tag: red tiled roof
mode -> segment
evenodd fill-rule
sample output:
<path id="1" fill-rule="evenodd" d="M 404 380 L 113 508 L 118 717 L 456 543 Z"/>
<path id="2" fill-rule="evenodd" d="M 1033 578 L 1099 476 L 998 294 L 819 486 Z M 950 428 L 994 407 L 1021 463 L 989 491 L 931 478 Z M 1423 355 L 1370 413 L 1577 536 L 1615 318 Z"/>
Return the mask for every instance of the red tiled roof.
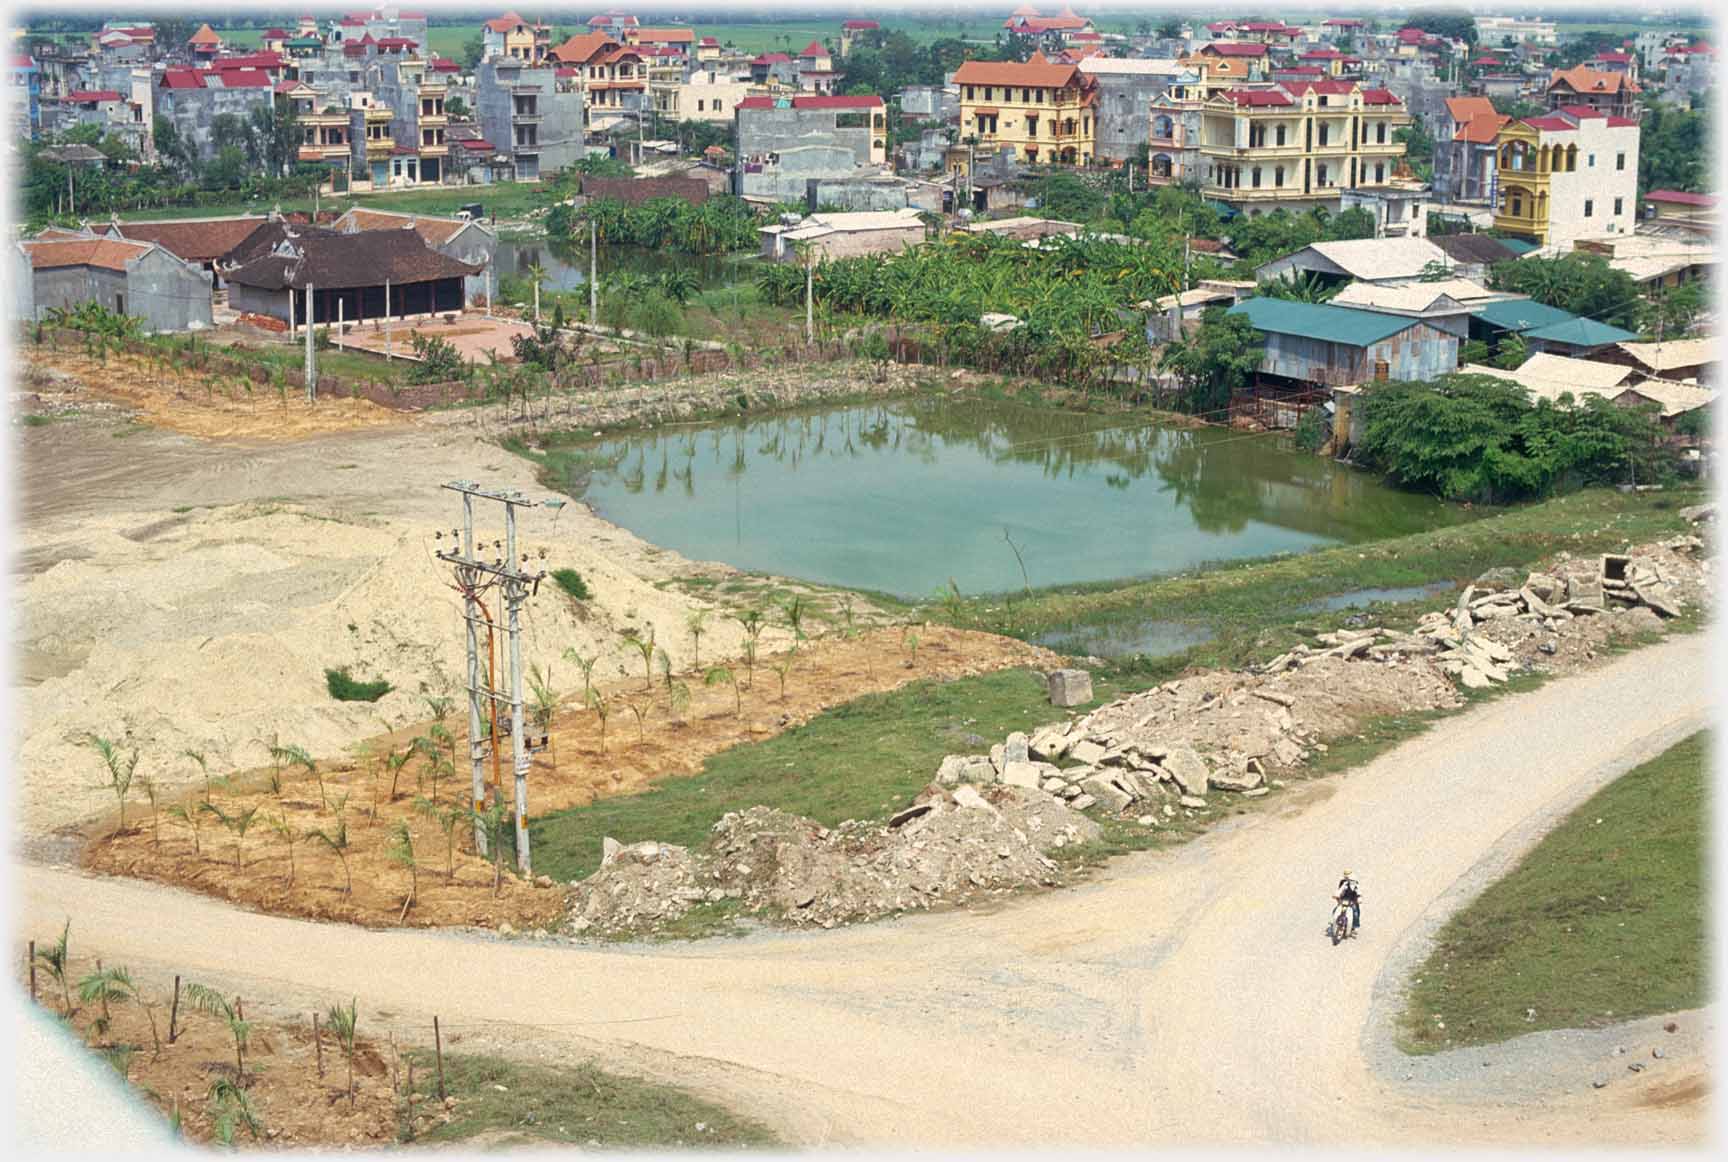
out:
<path id="1" fill-rule="evenodd" d="M 1300 60 L 1324 59 L 1336 59 L 1344 55 L 1335 49 L 1328 47 L 1323 47 L 1301 54 Z"/>
<path id="2" fill-rule="evenodd" d="M 1640 123 L 1637 119 L 1633 118 L 1619 117 L 1609 117 L 1607 120 L 1607 127 L 1638 127 Z"/>
<path id="3" fill-rule="evenodd" d="M 586 64 L 592 60 L 609 46 L 617 45 L 617 41 L 605 32 L 591 32 L 572 36 L 563 43 L 549 50 L 548 54 L 552 59 L 570 64 Z"/>
<path id="4" fill-rule="evenodd" d="M 873 20 L 848 20 L 843 22 L 842 29 L 853 31 L 879 30 L 880 26 L 878 22 Z"/>
<path id="5" fill-rule="evenodd" d="M 1523 119 L 1522 124 L 1539 130 L 1554 131 L 1566 131 L 1575 129 L 1576 125 L 1564 117 L 1557 115 L 1550 115 L 1540 117 Z"/>
<path id="6" fill-rule="evenodd" d="M 501 33 L 507 33 L 517 26 L 527 24 L 515 12 L 510 12 L 505 15 L 485 22 L 485 27 L 490 30 Z"/>
<path id="7" fill-rule="evenodd" d="M 282 57 L 274 51 L 261 51 L 247 54 L 239 54 L 218 58 L 210 62 L 210 68 L 217 70 L 224 70 L 246 68 L 279 68 L 283 63 Z"/>
<path id="8" fill-rule="evenodd" d="M 1355 90 L 1355 82 L 1343 80 L 1323 80 L 1321 81 L 1299 81 L 1283 82 L 1280 86 L 1295 96 L 1301 96 L 1310 91 L 1325 95 L 1345 95 Z"/>
<path id="9" fill-rule="evenodd" d="M 147 253 L 149 247 L 143 244 L 107 239 L 36 241 L 27 240 L 21 243 L 29 257 L 33 269 L 49 269 L 73 266 L 90 266 L 124 272 L 126 263 Z"/>
<path id="10" fill-rule="evenodd" d="M 229 89 L 250 88 L 274 88 L 275 81 L 265 71 L 254 69 L 236 69 L 211 74 L 220 82 L 220 87 Z"/>
<path id="11" fill-rule="evenodd" d="M 1711 208 L 1716 207 L 1718 200 L 1715 195 L 1663 189 L 1649 192 L 1645 196 L 1646 200 L 1655 202 Z"/>
<path id="12" fill-rule="evenodd" d="M 377 40 L 377 44 L 380 48 L 387 46 L 412 48 L 417 47 L 418 42 L 412 39 L 404 37 L 385 37 Z"/>
<path id="13" fill-rule="evenodd" d="M 1291 94 L 1281 89 L 1266 89 L 1254 90 L 1232 89 L 1224 92 L 1221 96 L 1240 106 L 1258 107 L 1287 106 L 1294 104 Z"/>
<path id="14" fill-rule="evenodd" d="M 220 38 L 213 30 L 209 24 L 205 22 L 189 39 L 188 44 L 197 46 L 216 45 L 220 44 Z"/>
<path id="15" fill-rule="evenodd" d="M 762 54 L 755 58 L 749 63 L 753 65 L 771 65 L 777 63 L 791 63 L 792 58 L 783 53 L 772 53 Z"/>
<path id="16" fill-rule="evenodd" d="M 161 84 L 163 88 L 174 89 L 204 88 L 204 73 L 190 68 L 170 68 L 165 71 Z"/>
<path id="17" fill-rule="evenodd" d="M 699 42 L 699 47 L 719 47 L 719 42 L 715 37 L 709 36 L 704 36 Z"/>
<path id="18" fill-rule="evenodd" d="M 290 35 L 286 30 L 278 28 L 272 28 L 266 30 L 263 34 L 263 39 L 273 39 L 286 38 Z"/>
<path id="19" fill-rule="evenodd" d="M 1371 88 L 1362 90 L 1362 97 L 1365 105 L 1378 105 L 1397 104 L 1401 103 L 1398 97 L 1389 90 L 1382 88 Z"/>
<path id="20" fill-rule="evenodd" d="M 1569 70 L 1556 70 L 1552 73 L 1548 88 L 1552 89 L 1563 83 L 1577 92 L 1612 93 L 1641 91 L 1626 74 L 1596 70 L 1581 65 Z"/>
<path id="21" fill-rule="evenodd" d="M 1566 105 L 1558 107 L 1555 111 L 1569 114 L 1580 120 L 1587 119 L 1603 119 L 1606 115 L 1600 111 L 1581 105 Z"/>
<path id="22" fill-rule="evenodd" d="M 79 90 L 68 92 L 64 100 L 75 103 L 89 103 L 122 100 L 122 95 L 119 91 L 111 90 Z"/>
<path id="23" fill-rule="evenodd" d="M 260 215 L 207 220 L 132 222 L 119 223 L 117 230 L 129 242 L 155 244 L 187 262 L 204 262 L 222 258 L 246 241 L 269 220 Z"/>
<path id="24" fill-rule="evenodd" d="M 955 72 L 955 83 L 962 84 L 1060 88 L 1078 83 L 1079 71 L 1076 65 L 1051 63 L 1036 51 L 1026 63 L 992 62 L 969 60 L 962 63 Z"/>
<path id="25" fill-rule="evenodd" d="M 1023 29 L 1033 32 L 1047 32 L 1083 29 L 1088 22 L 1082 18 L 1071 16 L 1044 17 L 1040 16 L 1028 16 L 1012 17 L 1004 21 L 1003 27 L 1014 30 Z"/>
<path id="26" fill-rule="evenodd" d="M 800 54 L 800 59 L 815 57 L 826 57 L 830 55 L 827 49 L 817 40 L 813 40 Z"/>
<path id="27" fill-rule="evenodd" d="M 1597 54 L 1595 60 L 1616 63 L 1630 63 L 1633 58 L 1630 53 L 1615 51 L 1605 51 Z"/>
<path id="28" fill-rule="evenodd" d="M 1293 66 L 1274 68 L 1274 74 L 1280 77 L 1311 78 L 1323 78 L 1326 74 L 1326 70 L 1318 67 Z"/>
<path id="29" fill-rule="evenodd" d="M 460 72 L 462 67 L 460 63 L 452 59 L 439 57 L 429 62 L 429 67 L 436 72 Z"/>
<path id="30" fill-rule="evenodd" d="M 1477 114 L 1461 123 L 1452 140 L 1472 144 L 1491 144 L 1496 138 L 1501 128 L 1510 122 L 1511 118 L 1493 111 L 1491 107 L 1487 112 Z"/>

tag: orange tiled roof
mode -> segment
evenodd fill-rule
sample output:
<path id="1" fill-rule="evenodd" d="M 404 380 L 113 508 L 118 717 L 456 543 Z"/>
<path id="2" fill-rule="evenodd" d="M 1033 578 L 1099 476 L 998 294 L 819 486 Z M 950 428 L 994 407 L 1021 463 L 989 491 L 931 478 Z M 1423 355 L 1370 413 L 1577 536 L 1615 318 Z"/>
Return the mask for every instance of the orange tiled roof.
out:
<path id="1" fill-rule="evenodd" d="M 1640 88 L 1623 73 L 1594 70 L 1586 66 L 1580 65 L 1568 70 L 1555 70 L 1551 75 L 1549 89 L 1563 83 L 1574 91 L 1580 93 L 1600 93 L 1639 92 Z"/>
<path id="2" fill-rule="evenodd" d="M 558 61 L 568 64 L 586 64 L 606 48 L 617 43 L 611 36 L 604 32 L 590 32 L 572 36 L 562 44 L 550 50 L 548 55 Z"/>
<path id="3" fill-rule="evenodd" d="M 47 269 L 84 265 L 124 272 L 127 262 L 139 258 L 149 250 L 149 245 L 106 239 L 85 240 L 27 241 L 22 243 L 29 255 L 32 269 Z"/>

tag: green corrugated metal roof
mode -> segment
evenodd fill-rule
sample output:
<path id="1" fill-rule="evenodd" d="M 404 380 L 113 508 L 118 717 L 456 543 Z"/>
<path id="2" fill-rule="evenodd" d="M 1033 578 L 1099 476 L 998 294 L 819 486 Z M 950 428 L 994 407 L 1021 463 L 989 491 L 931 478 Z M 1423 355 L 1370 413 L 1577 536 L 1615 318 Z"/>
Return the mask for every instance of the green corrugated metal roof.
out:
<path id="1" fill-rule="evenodd" d="M 1524 331 L 1565 322 L 1577 318 L 1571 313 L 1530 300 L 1506 300 L 1489 303 L 1476 313 L 1475 318 L 1498 328 L 1515 331 Z"/>
<path id="2" fill-rule="evenodd" d="M 1527 338 L 1586 347 L 1597 347 L 1636 339 L 1637 335 L 1617 327 L 1589 319 L 1574 317 L 1562 322 L 1547 325 L 1525 332 Z"/>
<path id="3" fill-rule="evenodd" d="M 1507 238 L 1498 239 L 1518 257 L 1540 248 L 1538 244 L 1529 240 Z"/>
<path id="4" fill-rule="evenodd" d="M 1230 308 L 1228 314 L 1244 314 L 1258 331 L 1295 335 L 1364 348 L 1421 321 L 1415 318 L 1359 309 L 1255 296 Z"/>

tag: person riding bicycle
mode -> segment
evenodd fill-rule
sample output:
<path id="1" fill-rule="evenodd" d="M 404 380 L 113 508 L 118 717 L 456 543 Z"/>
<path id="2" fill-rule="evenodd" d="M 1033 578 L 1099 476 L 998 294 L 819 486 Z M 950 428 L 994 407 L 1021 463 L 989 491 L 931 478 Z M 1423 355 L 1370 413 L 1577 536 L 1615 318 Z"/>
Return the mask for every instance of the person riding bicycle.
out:
<path id="1" fill-rule="evenodd" d="M 1337 892 L 1334 897 L 1335 902 L 1349 906 L 1352 914 L 1351 929 L 1352 935 L 1359 932 L 1361 924 L 1360 915 L 1360 903 L 1361 895 L 1359 885 L 1349 870 L 1345 870 L 1339 883 Z"/>

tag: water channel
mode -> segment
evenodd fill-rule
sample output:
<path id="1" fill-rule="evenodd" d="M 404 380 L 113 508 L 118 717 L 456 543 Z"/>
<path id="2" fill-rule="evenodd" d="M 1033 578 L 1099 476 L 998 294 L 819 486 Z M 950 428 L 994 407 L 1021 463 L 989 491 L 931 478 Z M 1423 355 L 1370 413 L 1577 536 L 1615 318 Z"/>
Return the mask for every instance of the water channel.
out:
<path id="1" fill-rule="evenodd" d="M 922 600 L 952 581 L 966 595 L 1174 573 L 1201 565 L 1406 534 L 1469 519 L 1460 509 L 1386 486 L 1372 476 L 1293 450 L 1280 437 L 1207 429 L 1182 429 L 978 399 L 921 398 L 685 426 L 577 444 L 564 487 L 619 525 L 694 559 Z"/>

